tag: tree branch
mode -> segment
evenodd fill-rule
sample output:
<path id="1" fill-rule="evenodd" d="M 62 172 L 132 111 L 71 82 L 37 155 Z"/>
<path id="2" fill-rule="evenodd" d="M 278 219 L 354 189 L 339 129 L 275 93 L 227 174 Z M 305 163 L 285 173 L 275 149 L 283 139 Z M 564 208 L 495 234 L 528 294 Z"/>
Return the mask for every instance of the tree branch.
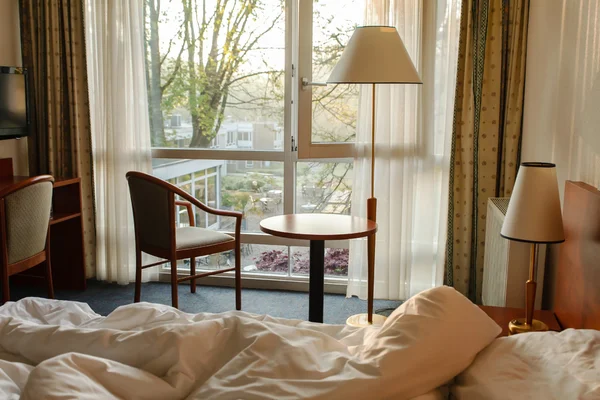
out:
<path id="1" fill-rule="evenodd" d="M 228 80 L 224 87 L 229 87 L 233 84 L 237 82 L 241 81 L 250 77 L 257 76 L 265 74 L 269 74 L 281 72 L 281 71 L 276 70 L 273 70 L 269 71 L 261 71 L 248 74 Z"/>

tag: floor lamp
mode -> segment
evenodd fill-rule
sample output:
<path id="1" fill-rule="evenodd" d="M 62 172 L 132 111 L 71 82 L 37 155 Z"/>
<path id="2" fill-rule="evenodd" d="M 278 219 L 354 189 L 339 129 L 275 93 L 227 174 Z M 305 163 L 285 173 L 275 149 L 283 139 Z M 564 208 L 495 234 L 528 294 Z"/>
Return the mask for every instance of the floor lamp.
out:
<path id="1" fill-rule="evenodd" d="M 352 83 L 357 84 L 372 84 L 371 141 L 371 196 L 367 201 L 367 218 L 376 222 L 377 200 L 374 193 L 375 165 L 375 84 L 418 84 L 422 83 L 409 55 L 395 27 L 386 26 L 363 26 L 356 29 L 327 81 L 328 84 Z M 348 325 L 364 326 L 373 324 L 374 269 L 375 253 L 375 235 L 368 237 L 368 313 L 351 316 L 347 321 Z M 376 324 L 382 323 L 386 317 L 377 316 Z"/>

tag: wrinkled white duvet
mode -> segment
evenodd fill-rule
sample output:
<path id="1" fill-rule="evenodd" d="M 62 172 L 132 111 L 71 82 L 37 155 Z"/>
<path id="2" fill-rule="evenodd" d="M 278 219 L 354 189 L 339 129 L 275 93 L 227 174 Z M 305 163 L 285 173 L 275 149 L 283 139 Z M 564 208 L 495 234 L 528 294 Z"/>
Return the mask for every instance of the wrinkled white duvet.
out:
<path id="1" fill-rule="evenodd" d="M 468 399 L 503 400 L 508 398 L 556 400 L 574 399 L 581 400 L 600 400 L 600 331 L 585 329 L 567 329 L 561 332 L 541 332 L 522 334 L 497 339 L 479 354 L 473 364 L 456 378 L 456 384 L 452 386 L 452 392 L 456 399 Z"/>
<path id="2" fill-rule="evenodd" d="M 410 398 L 429 392 L 455 375 L 466 366 L 452 365 L 432 379 L 424 374 L 432 360 L 426 353 L 423 360 L 415 357 L 409 344 L 420 334 L 425 345 L 435 337 L 428 333 L 436 319 L 426 315 L 420 328 L 408 329 L 406 338 L 388 335 L 402 320 L 411 321 L 410 308 L 385 329 L 371 328 L 362 329 L 273 318 L 238 312 L 215 314 L 187 314 L 167 306 L 139 303 L 121 307 L 105 318 L 95 313 L 84 303 L 29 298 L 0 307 L 0 397 L 31 399 L 59 398 L 100 399 L 118 398 L 129 399 L 258 399 L 313 398 L 317 399 L 392 398 Z M 492 339 L 481 339 L 471 358 Z"/>

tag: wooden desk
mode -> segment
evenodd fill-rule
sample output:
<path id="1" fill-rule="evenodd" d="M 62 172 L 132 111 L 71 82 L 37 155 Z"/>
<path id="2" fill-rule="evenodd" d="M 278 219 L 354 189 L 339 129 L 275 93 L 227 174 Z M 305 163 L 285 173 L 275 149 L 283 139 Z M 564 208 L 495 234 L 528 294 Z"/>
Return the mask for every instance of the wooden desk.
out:
<path id="1" fill-rule="evenodd" d="M 52 216 L 50 222 L 50 247 L 53 281 L 55 289 L 67 289 L 82 290 L 86 288 L 82 216 L 81 207 L 81 178 L 54 181 L 52 208 Z M 36 284 L 38 280 L 32 277 L 42 277 L 46 265 L 42 264 L 20 274 L 11 277 L 12 282 L 26 284 Z M 29 176 L 7 176 L 0 173 L 0 193 L 7 188 L 29 178 Z M 39 280 L 40 285 L 44 280 Z"/>
<path id="2" fill-rule="evenodd" d="M 503 329 L 499 336 L 508 336 L 508 325 L 511 320 L 525 316 L 525 309 L 503 307 L 485 306 L 478 306 Z M 552 311 L 544 310 L 535 310 L 533 318 L 546 323 L 551 331 L 562 331 L 561 327 Z"/>
<path id="3" fill-rule="evenodd" d="M 265 219 L 260 222 L 260 229 L 265 233 L 286 238 L 310 240 L 309 300 L 309 322 L 323 322 L 324 282 L 324 266 L 325 240 L 340 240 L 364 237 L 374 234 L 377 230 L 377 224 L 367 219 L 336 214 L 293 214 L 276 216 Z"/>

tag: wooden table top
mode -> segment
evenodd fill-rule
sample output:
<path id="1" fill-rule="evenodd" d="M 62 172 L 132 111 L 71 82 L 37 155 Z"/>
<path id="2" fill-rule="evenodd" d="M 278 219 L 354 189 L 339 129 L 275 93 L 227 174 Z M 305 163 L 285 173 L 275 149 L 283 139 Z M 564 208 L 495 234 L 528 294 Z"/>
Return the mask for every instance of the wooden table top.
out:
<path id="1" fill-rule="evenodd" d="M 307 213 L 305 214 L 293 214 L 281 215 L 263 219 L 260 223 L 260 229 L 264 232 L 276 236 L 295 239 L 314 240 L 340 240 L 364 237 L 373 234 L 377 231 L 377 224 L 367 219 L 363 218 L 337 214 L 319 214 Z"/>

